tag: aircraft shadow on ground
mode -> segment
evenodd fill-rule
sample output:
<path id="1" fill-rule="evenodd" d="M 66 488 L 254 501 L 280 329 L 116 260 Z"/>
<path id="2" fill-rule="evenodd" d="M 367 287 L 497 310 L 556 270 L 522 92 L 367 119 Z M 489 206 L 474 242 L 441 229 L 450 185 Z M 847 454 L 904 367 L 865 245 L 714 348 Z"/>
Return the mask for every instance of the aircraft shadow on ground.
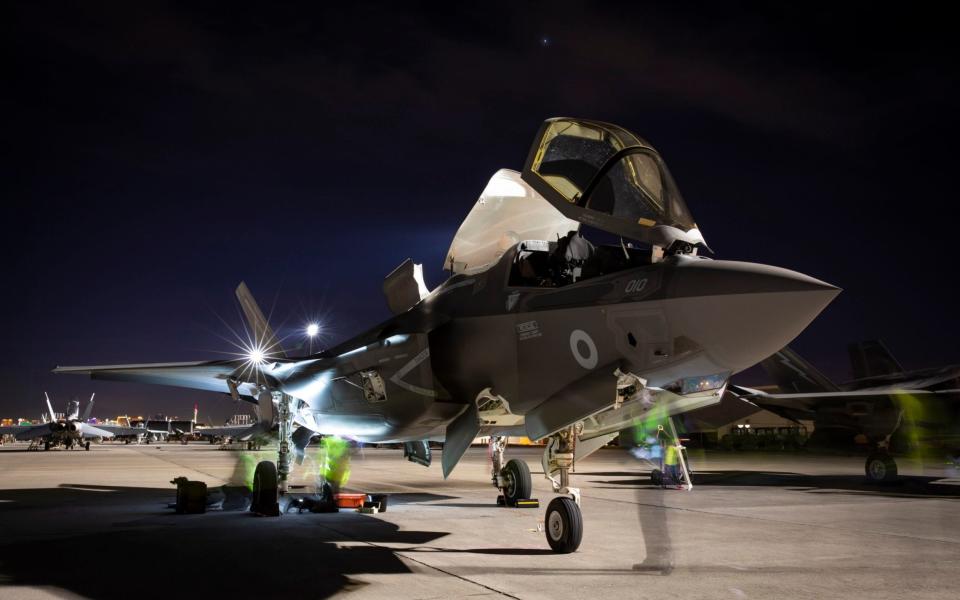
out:
<path id="1" fill-rule="evenodd" d="M 378 518 L 346 511 L 335 514 L 291 514 L 278 518 L 258 518 L 245 511 L 215 511 L 200 515 L 177 515 L 163 507 L 175 497 L 172 489 L 78 486 L 47 489 L 0 490 L 0 528 L 5 532 L 0 542 L 0 586 L 52 586 L 92 599 L 176 597 L 179 593 L 191 597 L 325 597 L 365 585 L 350 578 L 356 574 L 398 574 L 411 572 L 392 550 L 379 544 L 400 543 L 424 546 L 449 533 L 437 531 L 400 531 L 396 525 Z"/>
<path id="2" fill-rule="evenodd" d="M 870 495 L 896 497 L 910 496 L 915 497 L 960 498 L 960 486 L 940 483 L 944 478 L 923 476 L 902 476 L 891 482 L 876 483 L 867 481 L 864 477 L 853 475 L 811 475 L 787 472 L 753 471 L 732 470 L 728 471 L 713 470 L 708 472 L 694 472 L 692 478 L 695 487 L 700 486 L 733 487 L 779 487 L 786 490 L 813 493 L 846 493 L 853 492 Z M 601 480 L 591 480 L 592 483 L 622 486 L 653 487 L 646 472 L 616 471 L 612 472 L 589 472 L 578 474 L 582 477 L 631 477 L 627 479 Z"/>

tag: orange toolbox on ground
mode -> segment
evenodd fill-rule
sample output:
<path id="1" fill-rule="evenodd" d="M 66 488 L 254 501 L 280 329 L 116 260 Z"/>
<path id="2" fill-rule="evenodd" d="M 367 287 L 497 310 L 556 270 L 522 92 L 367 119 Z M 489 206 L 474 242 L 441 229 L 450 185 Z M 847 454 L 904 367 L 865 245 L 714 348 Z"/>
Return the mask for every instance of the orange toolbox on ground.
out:
<path id="1" fill-rule="evenodd" d="M 367 498 L 367 494 L 347 493 L 339 493 L 335 495 L 336 504 L 340 508 L 344 508 L 353 509 L 362 507 Z"/>

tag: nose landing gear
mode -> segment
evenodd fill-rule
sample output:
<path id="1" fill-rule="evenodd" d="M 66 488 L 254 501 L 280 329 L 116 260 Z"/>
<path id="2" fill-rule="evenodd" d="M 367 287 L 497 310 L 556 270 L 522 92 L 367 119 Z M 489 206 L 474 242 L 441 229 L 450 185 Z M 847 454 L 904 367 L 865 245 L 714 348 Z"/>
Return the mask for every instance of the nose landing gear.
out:
<path id="1" fill-rule="evenodd" d="M 576 440 L 576 431 L 574 426 L 556 433 L 549 438 L 542 462 L 545 476 L 550 480 L 556 493 L 563 495 L 552 500 L 548 505 L 545 517 L 545 527 L 547 540 L 552 549 L 558 553 L 571 553 L 577 550 L 582 540 L 583 528 L 583 519 L 580 507 L 580 490 L 569 486 L 569 473 L 574 464 L 574 456 Z"/>
<path id="2" fill-rule="evenodd" d="M 553 550 L 558 553 L 570 553 L 576 551 L 582 541 L 582 514 L 579 507 L 571 497 L 562 496 L 553 499 L 549 504 L 546 512 L 545 525 L 547 541 Z"/>

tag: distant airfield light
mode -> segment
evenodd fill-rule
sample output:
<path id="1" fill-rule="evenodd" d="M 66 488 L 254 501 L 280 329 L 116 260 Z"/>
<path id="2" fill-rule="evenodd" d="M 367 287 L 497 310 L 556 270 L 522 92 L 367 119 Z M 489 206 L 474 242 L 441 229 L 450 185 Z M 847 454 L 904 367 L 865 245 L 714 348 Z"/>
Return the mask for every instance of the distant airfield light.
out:
<path id="1" fill-rule="evenodd" d="M 310 323 L 306 329 L 306 335 L 312 338 L 318 335 L 320 330 L 319 324 L 315 323 Z"/>

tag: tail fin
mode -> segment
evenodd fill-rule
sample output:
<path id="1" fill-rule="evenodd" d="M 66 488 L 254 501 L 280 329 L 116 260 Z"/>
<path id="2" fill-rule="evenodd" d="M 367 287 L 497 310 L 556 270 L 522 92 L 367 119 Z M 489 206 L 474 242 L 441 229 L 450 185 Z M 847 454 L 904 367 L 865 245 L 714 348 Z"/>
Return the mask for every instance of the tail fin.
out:
<path id="1" fill-rule="evenodd" d="M 65 417 L 69 420 L 77 420 L 80 414 L 79 407 L 80 404 L 78 399 L 75 396 L 68 404 L 66 413 Z"/>
<path id="2" fill-rule="evenodd" d="M 786 347 L 760 363 L 784 393 L 812 393 L 838 391 L 838 387 L 809 363 L 788 347 Z"/>
<path id="3" fill-rule="evenodd" d="M 281 346 L 280 342 L 257 304 L 245 282 L 241 282 L 235 292 L 253 336 L 253 342 L 262 350 L 265 355 L 273 357 L 286 357 L 286 353 Z"/>
<path id="4" fill-rule="evenodd" d="M 855 380 L 877 376 L 895 374 L 905 372 L 900 364 L 881 340 L 868 340 L 849 344 L 848 351 Z"/>
<path id="5" fill-rule="evenodd" d="M 44 392 L 49 413 L 50 421 L 53 422 L 57 421 L 56 415 L 54 411 L 49 397 L 47 393 L 48 392 Z"/>
<path id="6" fill-rule="evenodd" d="M 94 403 L 94 399 L 95 393 L 93 393 L 84 411 L 82 419 L 83 422 L 87 422 L 90 419 Z"/>

